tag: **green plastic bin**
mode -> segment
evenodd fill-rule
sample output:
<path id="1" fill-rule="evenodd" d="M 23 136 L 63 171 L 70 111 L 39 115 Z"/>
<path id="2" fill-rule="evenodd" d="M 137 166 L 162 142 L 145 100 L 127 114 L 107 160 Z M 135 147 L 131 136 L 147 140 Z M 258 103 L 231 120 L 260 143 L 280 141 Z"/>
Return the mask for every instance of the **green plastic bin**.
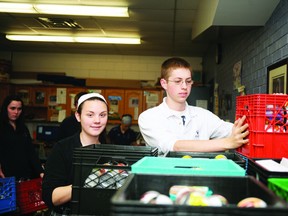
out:
<path id="1" fill-rule="evenodd" d="M 159 157 L 152 157 L 146 156 L 141 159 L 135 163 L 131 166 L 131 172 L 137 174 L 135 173 L 154 174 L 178 174 L 195 175 L 230 176 L 245 176 L 245 170 L 233 161 L 228 159 L 223 160 L 215 159 L 196 159 L 198 158 L 192 159 L 175 158 Z"/>
<path id="2" fill-rule="evenodd" d="M 275 192 L 276 195 L 282 198 L 288 202 L 288 178 L 268 178 L 268 186 L 271 190 Z"/>

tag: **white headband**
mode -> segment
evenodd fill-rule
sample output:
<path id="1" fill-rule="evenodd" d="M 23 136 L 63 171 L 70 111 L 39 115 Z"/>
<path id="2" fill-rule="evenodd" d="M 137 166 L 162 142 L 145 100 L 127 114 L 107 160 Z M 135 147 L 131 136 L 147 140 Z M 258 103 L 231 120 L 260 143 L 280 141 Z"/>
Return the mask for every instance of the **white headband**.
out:
<path id="1" fill-rule="evenodd" d="M 97 93 L 89 93 L 82 95 L 78 100 L 77 110 L 81 104 L 85 101 L 89 99 L 94 97 L 102 99 L 107 105 L 107 101 L 105 99 L 101 94 Z"/>

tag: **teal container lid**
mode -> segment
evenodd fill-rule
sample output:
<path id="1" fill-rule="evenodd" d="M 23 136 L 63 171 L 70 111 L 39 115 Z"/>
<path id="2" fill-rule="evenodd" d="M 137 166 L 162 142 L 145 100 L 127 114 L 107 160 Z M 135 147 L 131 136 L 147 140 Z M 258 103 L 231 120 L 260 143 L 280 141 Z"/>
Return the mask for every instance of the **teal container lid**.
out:
<path id="1" fill-rule="evenodd" d="M 132 165 L 131 166 L 131 173 L 156 174 L 163 174 L 196 175 L 223 176 L 245 176 L 245 170 L 233 161 L 229 159 L 218 159 L 194 158 L 188 159 L 182 158 L 160 157 L 154 157 L 146 156 L 141 159 Z"/>

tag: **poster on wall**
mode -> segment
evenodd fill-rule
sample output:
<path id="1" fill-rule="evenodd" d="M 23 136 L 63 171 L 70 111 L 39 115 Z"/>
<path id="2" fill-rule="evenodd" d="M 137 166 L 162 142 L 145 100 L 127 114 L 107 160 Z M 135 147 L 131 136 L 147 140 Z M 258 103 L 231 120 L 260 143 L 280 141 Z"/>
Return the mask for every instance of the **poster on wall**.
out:
<path id="1" fill-rule="evenodd" d="M 110 103 L 110 108 L 109 112 L 116 113 L 120 112 L 119 111 L 119 101 L 123 99 L 122 98 L 121 96 L 108 96 L 108 99 Z"/>
<path id="2" fill-rule="evenodd" d="M 57 98 L 56 101 L 57 99 L 56 103 L 59 104 L 66 104 L 66 92 L 67 94 L 66 88 L 57 88 L 56 91 Z"/>
<path id="3" fill-rule="evenodd" d="M 157 106 L 157 105 L 159 101 L 159 95 L 157 93 L 153 93 L 146 91 L 144 91 L 145 98 L 146 108 L 146 109 L 151 108 Z"/>
<path id="4" fill-rule="evenodd" d="M 233 85 L 234 89 L 238 89 L 241 85 L 241 71 L 242 63 L 243 62 L 239 61 L 238 62 L 234 64 L 233 71 Z"/>

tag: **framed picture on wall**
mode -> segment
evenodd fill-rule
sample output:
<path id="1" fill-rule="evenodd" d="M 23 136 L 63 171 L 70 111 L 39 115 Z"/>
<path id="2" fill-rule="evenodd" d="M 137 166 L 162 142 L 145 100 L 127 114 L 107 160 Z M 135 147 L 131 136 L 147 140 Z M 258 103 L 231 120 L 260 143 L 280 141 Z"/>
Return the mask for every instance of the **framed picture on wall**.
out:
<path id="1" fill-rule="evenodd" d="M 267 83 L 267 92 L 268 94 L 279 93 L 287 94 L 288 91 L 287 90 L 288 85 L 287 84 L 287 72 L 288 58 L 267 67 L 268 76 Z"/>

